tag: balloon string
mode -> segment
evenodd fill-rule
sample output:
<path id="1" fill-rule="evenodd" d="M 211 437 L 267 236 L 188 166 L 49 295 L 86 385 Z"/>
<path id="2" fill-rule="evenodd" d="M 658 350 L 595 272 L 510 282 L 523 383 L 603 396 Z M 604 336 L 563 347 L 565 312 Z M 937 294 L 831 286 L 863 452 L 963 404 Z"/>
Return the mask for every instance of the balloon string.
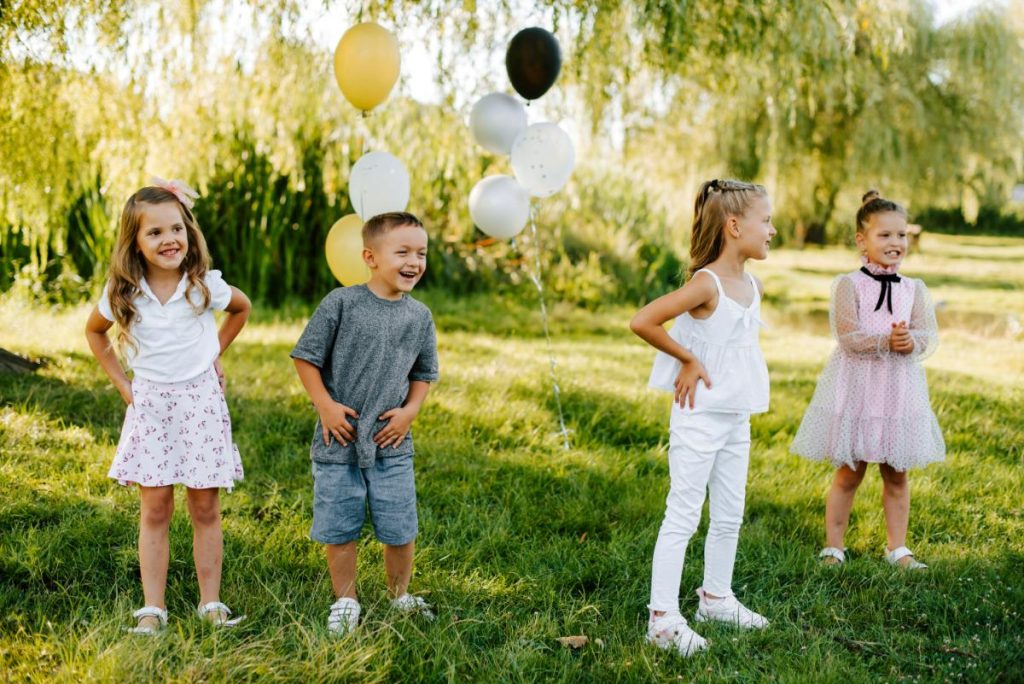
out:
<path id="1" fill-rule="evenodd" d="M 570 447 L 568 432 L 565 423 L 556 368 L 557 364 L 554 356 L 549 326 L 549 320 L 546 306 L 542 281 L 542 276 L 540 252 L 540 245 L 534 218 L 535 214 L 533 204 L 531 203 L 529 214 L 532 238 L 534 245 L 535 269 L 532 273 L 527 266 L 526 271 L 538 291 L 544 332 L 545 336 L 553 391 L 558 411 L 560 431 L 563 438 L 564 448 L 569 451 Z M 528 262 L 524 260 L 524 264 Z"/>

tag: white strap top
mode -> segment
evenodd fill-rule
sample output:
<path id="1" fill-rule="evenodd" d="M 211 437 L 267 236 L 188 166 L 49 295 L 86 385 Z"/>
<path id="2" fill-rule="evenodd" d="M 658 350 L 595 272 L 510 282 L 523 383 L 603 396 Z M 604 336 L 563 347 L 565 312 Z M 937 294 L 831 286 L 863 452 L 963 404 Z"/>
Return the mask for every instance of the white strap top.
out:
<path id="1" fill-rule="evenodd" d="M 726 295 L 718 275 L 708 269 L 701 269 L 696 273 L 707 273 L 714 280 L 718 293 L 718 303 L 711 315 L 703 319 L 695 319 L 687 312 L 678 316 L 669 334 L 673 339 L 696 356 L 710 376 L 712 386 L 709 390 L 701 383 L 696 395 L 694 412 L 703 411 L 757 413 L 767 411 L 769 400 L 769 383 L 767 366 L 759 345 L 760 327 L 764 325 L 760 317 L 761 296 L 752 275 L 747 274 L 753 289 L 753 297 L 750 305 L 745 307 Z M 674 382 L 681 368 L 680 362 L 671 355 L 657 351 L 648 385 L 656 389 L 674 392 Z"/>

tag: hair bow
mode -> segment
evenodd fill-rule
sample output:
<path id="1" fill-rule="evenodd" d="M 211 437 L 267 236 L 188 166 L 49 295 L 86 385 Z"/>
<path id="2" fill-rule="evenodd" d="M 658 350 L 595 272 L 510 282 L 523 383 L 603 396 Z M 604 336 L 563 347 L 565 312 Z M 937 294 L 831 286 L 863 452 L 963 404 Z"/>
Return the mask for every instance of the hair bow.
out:
<path id="1" fill-rule="evenodd" d="M 198 192 L 182 181 L 177 179 L 166 180 L 155 176 L 151 178 L 152 185 L 168 191 L 176 197 L 180 203 L 190 210 L 193 208 L 195 199 L 199 197 Z"/>

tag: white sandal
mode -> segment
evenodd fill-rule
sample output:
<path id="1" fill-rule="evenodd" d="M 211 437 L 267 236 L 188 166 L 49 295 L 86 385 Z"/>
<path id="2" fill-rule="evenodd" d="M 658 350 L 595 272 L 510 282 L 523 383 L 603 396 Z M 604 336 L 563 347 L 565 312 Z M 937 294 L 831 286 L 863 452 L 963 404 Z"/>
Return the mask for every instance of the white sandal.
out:
<path id="1" fill-rule="evenodd" d="M 888 563 L 906 570 L 915 570 L 928 569 L 927 565 L 916 560 L 913 554 L 905 545 L 891 551 L 887 547 L 885 559 Z M 899 561 L 905 557 L 910 557 L 910 562 L 904 564 Z"/>
<path id="2" fill-rule="evenodd" d="M 153 606 L 146 606 L 137 610 L 132 614 L 138 623 L 143 618 L 150 617 L 154 617 L 158 619 L 159 623 L 159 627 L 155 629 L 150 626 L 143 626 L 139 624 L 131 628 L 126 628 L 126 632 L 134 634 L 153 636 L 159 634 L 167 624 L 168 615 L 166 609 Z"/>
<path id="3" fill-rule="evenodd" d="M 836 547 L 824 547 L 819 554 L 819 558 L 823 560 L 827 558 L 834 558 L 837 562 L 831 565 L 843 565 L 846 561 L 845 549 L 840 549 Z"/>
<path id="4" fill-rule="evenodd" d="M 197 606 L 197 613 L 198 617 L 217 627 L 226 628 L 230 628 L 236 626 L 245 619 L 245 615 L 230 619 L 229 616 L 233 613 L 223 602 L 210 602 Z M 212 613 L 221 613 L 224 617 L 208 617 Z"/>

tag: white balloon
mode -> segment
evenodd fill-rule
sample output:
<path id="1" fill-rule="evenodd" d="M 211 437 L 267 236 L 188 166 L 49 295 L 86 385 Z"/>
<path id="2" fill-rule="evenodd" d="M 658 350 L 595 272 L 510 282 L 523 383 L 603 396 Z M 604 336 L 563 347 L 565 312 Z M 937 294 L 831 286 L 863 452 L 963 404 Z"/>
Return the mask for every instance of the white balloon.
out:
<path id="1" fill-rule="evenodd" d="M 502 93 L 491 93 L 483 97 L 474 104 L 470 116 L 470 127 L 474 137 L 479 144 L 491 152 L 508 155 L 516 138 L 527 126 L 527 113 L 522 104 L 512 96 Z"/>
<path id="2" fill-rule="evenodd" d="M 517 137 L 511 149 L 511 162 L 516 179 L 532 195 L 538 197 L 549 197 L 561 189 L 567 182 L 575 165 L 575 154 L 572 142 L 568 135 L 555 123 L 544 122 L 531 125 Z"/>
<path id="3" fill-rule="evenodd" d="M 513 237 L 523 229 L 529 216 L 529 193 L 511 177 L 504 175 L 493 175 L 479 181 L 472 190 L 469 197 L 469 207 L 471 216 L 475 224 L 484 232 L 490 236 L 499 239 L 508 239 Z"/>
<path id="4" fill-rule="evenodd" d="M 400 161 L 388 152 L 374 151 L 363 156 L 353 165 L 349 180 L 349 196 L 355 212 L 365 221 L 382 213 L 406 210 L 410 196 L 410 181 L 408 173 Z"/>

